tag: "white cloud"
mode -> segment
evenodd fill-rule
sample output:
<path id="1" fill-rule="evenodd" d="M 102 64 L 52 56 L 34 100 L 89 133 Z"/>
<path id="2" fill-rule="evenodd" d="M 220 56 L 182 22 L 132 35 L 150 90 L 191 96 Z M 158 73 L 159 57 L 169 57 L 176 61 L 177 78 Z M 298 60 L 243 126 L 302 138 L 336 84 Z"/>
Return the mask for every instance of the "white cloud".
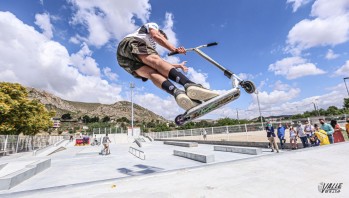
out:
<path id="1" fill-rule="evenodd" d="M 275 75 L 280 75 L 284 76 L 288 79 L 294 79 L 305 76 L 312 75 L 317 75 L 326 73 L 322 70 L 316 67 L 313 63 L 309 63 L 307 60 L 300 57 L 288 57 L 276 62 L 273 64 L 269 65 L 269 69 L 267 70 L 274 72 Z"/>
<path id="2" fill-rule="evenodd" d="M 157 114 L 162 116 L 166 118 L 167 119 L 173 120 L 177 115 L 184 113 L 184 109 L 183 111 L 177 104 L 173 96 L 170 96 L 166 98 L 165 99 L 151 93 L 136 93 L 138 92 L 134 93 L 134 102 L 141 106 L 150 110 Z"/>
<path id="3" fill-rule="evenodd" d="M 287 44 L 286 51 L 290 52 L 295 55 L 299 55 L 302 51 L 313 47 L 322 46 L 334 46 L 348 41 L 349 37 L 349 13 L 348 15 L 349 1 L 347 0 L 338 0 L 332 1 L 322 0 L 318 0 L 313 4 L 312 9 L 311 16 L 316 17 L 315 19 L 305 19 L 296 24 L 290 31 L 287 38 Z"/>
<path id="4" fill-rule="evenodd" d="M 36 20 L 35 23 L 37 25 L 43 30 L 43 34 L 49 39 L 51 39 L 53 36 L 53 27 L 50 21 L 50 15 L 46 13 L 42 13 L 44 14 L 36 14 L 35 17 Z"/>
<path id="5" fill-rule="evenodd" d="M 236 75 L 243 80 L 249 80 L 254 79 L 254 76 L 252 74 L 244 73 L 240 73 Z"/>
<path id="6" fill-rule="evenodd" d="M 96 62 L 91 56 L 92 56 L 92 52 L 87 45 L 88 44 L 83 43 L 82 46 L 82 47 L 79 52 L 76 53 L 71 55 L 71 59 L 72 65 L 73 66 L 79 69 L 79 72 L 86 75 L 99 76 L 100 76 L 100 70 L 97 63 Z"/>
<path id="7" fill-rule="evenodd" d="M 273 86 L 274 88 L 274 90 L 281 91 L 286 91 L 290 89 L 291 88 L 290 85 L 282 83 L 279 79 L 278 81 L 275 82 Z"/>
<path id="8" fill-rule="evenodd" d="M 102 46 L 112 39 L 120 40 L 127 34 L 133 31 L 137 28 L 135 25 L 135 18 L 140 19 L 144 24 L 149 18 L 151 5 L 150 7 L 148 0 L 130 0 L 126 1 L 122 0 L 106 1 L 85 1 L 71 0 L 71 2 L 76 9 L 76 13 L 75 13 L 71 22 L 72 25 L 80 24 L 84 26 L 88 32 L 88 36 L 81 36 L 80 38 L 85 37 L 83 41 L 86 41 L 88 44 L 93 45 L 98 47 Z"/>
<path id="9" fill-rule="evenodd" d="M 339 54 L 335 54 L 332 49 L 329 49 L 325 57 L 326 59 L 330 60 L 335 59 L 339 57 Z"/>
<path id="10" fill-rule="evenodd" d="M 0 12 L 0 27 L 2 27 L 2 31 L 0 31 L 0 52 L 1 56 L 0 63 L 0 81 L 15 82 L 28 86 L 46 90 L 58 96 L 68 100 L 87 102 L 113 103 L 120 99 L 121 87 L 117 85 L 111 84 L 97 76 L 88 76 L 81 74 L 77 68 L 70 66 L 71 62 L 71 58 L 66 48 L 57 42 L 49 40 L 46 36 L 38 32 L 32 27 L 25 24 L 9 12 Z"/>
<path id="11" fill-rule="evenodd" d="M 194 82 L 202 85 L 206 88 L 210 89 L 210 85 L 207 81 L 208 75 L 207 73 L 202 73 L 195 70 L 194 68 L 190 67 L 189 66 L 188 73 L 188 78 Z"/>
<path id="12" fill-rule="evenodd" d="M 287 0 L 287 3 L 293 4 L 293 12 L 296 12 L 300 7 L 305 5 L 311 1 L 313 0 Z"/>
<path id="13" fill-rule="evenodd" d="M 112 72 L 111 68 L 107 67 L 105 68 L 103 68 L 103 73 L 108 79 L 112 81 L 116 81 L 118 77 L 118 76 L 117 74 Z"/>
<path id="14" fill-rule="evenodd" d="M 337 76 L 341 76 L 348 77 L 349 75 L 349 60 L 347 60 L 345 64 L 335 71 L 334 74 Z"/>
<path id="15" fill-rule="evenodd" d="M 326 0 L 316 0 L 312 7 L 311 16 L 322 18 L 329 18 L 335 16 L 340 16 L 347 15 L 348 13 L 349 5 L 349 1 L 347 0 L 330 0 L 332 1 Z"/>

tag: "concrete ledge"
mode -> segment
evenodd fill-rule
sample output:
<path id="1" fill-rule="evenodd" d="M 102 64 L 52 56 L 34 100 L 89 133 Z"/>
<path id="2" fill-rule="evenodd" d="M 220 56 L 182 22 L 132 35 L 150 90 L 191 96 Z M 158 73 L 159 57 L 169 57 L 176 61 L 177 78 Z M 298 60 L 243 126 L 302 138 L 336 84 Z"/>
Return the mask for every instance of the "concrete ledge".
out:
<path id="1" fill-rule="evenodd" d="M 40 160 L 31 164 L 27 165 L 25 168 L 5 176 L 0 178 L 0 190 L 7 190 L 30 178 L 35 175 L 48 168 L 51 166 L 51 159 L 47 159 L 43 160 Z"/>
<path id="2" fill-rule="evenodd" d="M 262 149 L 260 148 L 254 148 L 240 147 L 224 146 L 214 146 L 214 151 L 222 151 L 227 152 L 240 153 L 244 154 L 257 155 L 262 154 Z"/>
<path id="3" fill-rule="evenodd" d="M 174 155 L 177 156 L 178 156 L 190 159 L 201 162 L 206 163 L 210 163 L 215 161 L 214 159 L 214 155 L 207 155 L 195 153 L 183 151 L 174 150 Z"/>
<path id="4" fill-rule="evenodd" d="M 196 142 L 184 142 L 168 141 L 164 141 L 164 144 L 177 146 L 188 147 L 198 147 L 198 143 Z"/>
<path id="5" fill-rule="evenodd" d="M 251 142 L 233 141 L 219 141 L 201 140 L 195 140 L 196 143 L 203 144 L 209 144 L 220 145 L 237 146 L 248 147 L 252 147 L 267 148 L 269 142 Z M 180 141 L 177 139 L 155 139 L 155 141 L 165 141 L 163 140 L 170 141 Z M 290 149 L 291 147 L 290 143 L 285 143 L 285 147 L 286 149 Z M 179 140 L 182 142 L 191 142 L 194 140 Z M 297 145 L 298 149 L 303 147 L 301 143 L 298 143 Z M 281 148 L 280 143 L 278 143 L 279 150 Z"/>

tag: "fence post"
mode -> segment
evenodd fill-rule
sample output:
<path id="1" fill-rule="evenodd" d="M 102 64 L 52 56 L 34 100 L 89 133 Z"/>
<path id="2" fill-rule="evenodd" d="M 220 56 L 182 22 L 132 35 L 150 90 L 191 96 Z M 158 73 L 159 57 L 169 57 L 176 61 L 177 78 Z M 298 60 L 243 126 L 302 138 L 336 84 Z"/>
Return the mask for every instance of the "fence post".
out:
<path id="1" fill-rule="evenodd" d="M 7 134 L 6 137 L 4 144 L 4 150 L 6 153 L 7 148 L 8 136 Z"/>
<path id="2" fill-rule="evenodd" d="M 248 141 L 248 134 L 247 131 L 248 133 L 247 129 L 247 125 L 245 124 L 246 137 L 246 141 Z"/>
<path id="3" fill-rule="evenodd" d="M 17 139 L 16 148 L 15 152 L 16 154 L 18 150 L 19 140 L 19 136 L 18 134 Z"/>

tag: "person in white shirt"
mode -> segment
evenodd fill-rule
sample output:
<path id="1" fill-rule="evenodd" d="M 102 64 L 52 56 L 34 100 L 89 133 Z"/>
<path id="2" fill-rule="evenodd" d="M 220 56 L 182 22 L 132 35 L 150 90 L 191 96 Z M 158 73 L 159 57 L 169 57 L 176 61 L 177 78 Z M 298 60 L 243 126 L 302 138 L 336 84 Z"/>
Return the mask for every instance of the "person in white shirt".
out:
<path id="1" fill-rule="evenodd" d="M 304 148 L 308 147 L 308 139 L 306 133 L 304 131 L 304 127 L 301 122 L 298 122 L 297 130 L 298 136 L 301 140 L 303 147 Z"/>

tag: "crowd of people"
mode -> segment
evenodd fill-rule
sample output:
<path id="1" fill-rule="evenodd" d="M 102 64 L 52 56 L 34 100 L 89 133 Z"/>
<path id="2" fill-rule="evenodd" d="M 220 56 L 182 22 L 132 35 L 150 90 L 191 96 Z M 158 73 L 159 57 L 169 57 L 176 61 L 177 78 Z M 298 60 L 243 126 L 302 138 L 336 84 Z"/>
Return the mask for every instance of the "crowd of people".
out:
<path id="1" fill-rule="evenodd" d="M 279 152 L 278 144 L 276 142 L 276 134 L 280 142 L 281 149 L 285 149 L 286 139 L 286 130 L 289 129 L 290 149 L 294 150 L 298 149 L 297 142 L 298 138 L 301 141 L 303 148 L 331 144 L 345 141 L 340 125 L 338 124 L 336 120 L 331 120 L 330 124 L 326 122 L 322 117 L 319 120 L 320 125 L 317 124 L 311 125 L 308 120 L 303 123 L 299 121 L 296 126 L 288 125 L 284 125 L 280 122 L 276 130 L 277 132 L 275 135 L 275 129 L 270 121 L 267 122 L 266 131 L 269 142 L 269 146 L 272 150 L 270 151 L 275 152 L 273 151 Z M 349 117 L 345 126 L 346 133 L 349 139 Z"/>

